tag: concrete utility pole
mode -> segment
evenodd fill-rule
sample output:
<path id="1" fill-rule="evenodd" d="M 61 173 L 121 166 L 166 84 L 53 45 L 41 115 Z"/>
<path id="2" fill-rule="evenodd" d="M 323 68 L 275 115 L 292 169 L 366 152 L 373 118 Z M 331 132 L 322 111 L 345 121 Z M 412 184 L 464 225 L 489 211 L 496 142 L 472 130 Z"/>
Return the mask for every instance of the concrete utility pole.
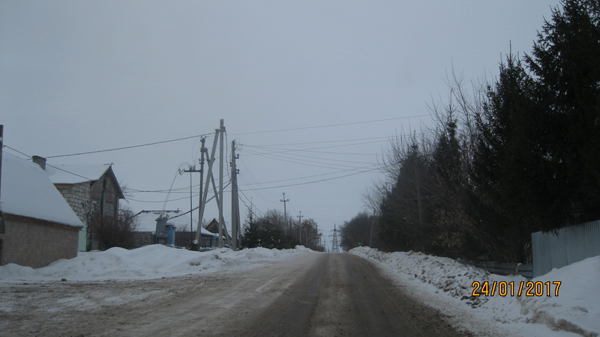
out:
<path id="1" fill-rule="evenodd" d="M 220 150 L 219 181 L 219 191 L 218 195 L 219 195 L 218 201 L 219 207 L 219 247 L 224 247 L 222 235 L 223 236 L 224 221 L 223 210 L 223 194 L 224 186 L 223 188 L 224 170 L 224 131 L 225 133 L 224 121 L 222 118 L 220 121 L 220 130 L 219 135 L 220 141 Z"/>
<path id="2" fill-rule="evenodd" d="M 237 179 L 237 174 L 239 174 L 236 164 L 236 160 L 240 156 L 235 154 L 236 148 L 234 139 L 232 142 L 232 158 L 231 162 L 232 172 L 231 176 L 232 192 L 232 215 L 231 219 L 232 241 L 232 246 L 233 250 L 238 250 L 238 246 L 240 234 L 240 224 L 239 201 Z"/>
<path id="3" fill-rule="evenodd" d="M 193 183 L 192 177 L 192 173 L 199 173 L 203 174 L 201 170 L 196 170 L 194 166 L 189 165 L 189 169 L 181 171 L 179 172 L 190 173 L 190 235 L 191 233 L 190 238 L 191 242 L 190 243 L 192 247 L 193 245 L 193 239 L 192 235 L 193 231 L 193 211 L 192 213 L 193 207 L 193 202 L 192 181 Z"/>
<path id="4" fill-rule="evenodd" d="M 224 224 L 222 199 L 217 191 L 212 169 L 216 157 L 215 155 L 218 142 L 223 138 L 223 134 L 225 130 L 223 120 L 221 120 L 221 126 L 219 129 L 215 129 L 215 135 L 211 154 L 208 158 L 208 163 L 207 182 L 204 186 L 204 190 L 202 194 L 202 201 L 199 213 L 199 219 L 203 219 L 203 217 L 208 199 L 207 198 L 209 188 L 212 182 L 213 190 L 215 194 L 216 201 L 219 208 L 219 246 L 223 247 L 222 233 L 223 235 L 222 227 Z M 201 226 L 197 226 L 196 242 L 200 243 L 201 231 Z M 220 169 L 222 177 L 222 166 Z M 221 179 L 221 186 L 222 184 L 222 178 Z M 221 147 L 221 153 L 222 151 L 222 145 Z M 221 165 L 222 163 L 222 157 L 221 159 Z"/>
<path id="5" fill-rule="evenodd" d="M 207 152 L 207 150 L 205 147 L 205 142 L 206 138 L 203 136 L 201 139 L 201 148 L 200 171 L 200 179 L 199 190 L 199 194 L 198 221 L 198 232 L 201 232 L 202 220 L 202 218 L 200 212 L 201 205 L 203 204 L 204 200 L 202 196 L 203 187 L 204 169 L 204 162 L 205 158 L 204 157 Z M 199 248 L 201 246 L 201 242 L 199 241 L 197 242 Z"/>
<path id="6" fill-rule="evenodd" d="M 279 201 L 284 203 L 284 223 L 285 221 L 284 227 L 287 234 L 288 229 L 287 212 L 286 207 L 286 203 L 290 201 L 290 200 L 285 198 L 285 192 L 283 192 L 283 199 L 279 199 L 281 200 Z"/>

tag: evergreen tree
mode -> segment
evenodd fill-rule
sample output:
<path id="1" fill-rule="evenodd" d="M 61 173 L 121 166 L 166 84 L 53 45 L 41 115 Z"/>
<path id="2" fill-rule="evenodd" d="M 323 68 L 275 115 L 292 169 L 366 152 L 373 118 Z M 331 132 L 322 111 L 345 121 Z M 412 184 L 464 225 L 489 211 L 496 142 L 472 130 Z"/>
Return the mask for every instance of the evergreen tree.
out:
<path id="1" fill-rule="evenodd" d="M 417 140 L 413 138 L 411 145 L 396 144 L 393 148 L 393 152 L 390 156 L 394 158 L 400 158 L 400 162 L 395 164 L 400 166 L 399 173 L 393 186 L 386 194 L 380 206 L 379 231 L 379 237 L 391 250 L 413 250 L 425 252 L 429 249 L 430 244 L 431 215 L 432 189 L 430 184 L 431 180 L 429 163 L 426 157 L 421 151 Z"/>
<path id="2" fill-rule="evenodd" d="M 434 180 L 432 208 L 433 216 L 433 230 L 430 234 L 431 246 L 431 252 L 440 255 L 452 257 L 467 257 L 475 260 L 484 250 L 478 242 L 482 242 L 474 226 L 473 219 L 470 215 L 469 208 L 473 200 L 468 181 L 469 176 L 468 165 L 464 162 L 469 158 L 465 155 L 466 145 L 460 143 L 458 132 L 458 122 L 454 116 L 453 107 L 449 105 L 444 116 L 437 111 L 440 122 L 432 155 L 432 175 Z"/>
<path id="3" fill-rule="evenodd" d="M 600 4 L 597 0 L 563 0 L 561 10 L 557 8 L 553 10 L 551 20 L 545 23 L 531 54 L 525 58 L 535 80 L 535 88 L 536 110 L 538 127 L 535 134 L 539 143 L 536 154 L 542 168 L 539 173 L 544 180 L 540 186 L 538 202 L 539 213 L 544 215 L 540 222 L 542 230 L 551 230 L 567 225 L 600 218 L 600 132 L 598 128 L 600 112 Z"/>
<path id="4" fill-rule="evenodd" d="M 350 220 L 345 222 L 340 227 L 340 246 L 344 248 L 347 251 L 353 248 L 363 246 L 368 246 L 371 239 L 372 228 L 374 219 L 365 212 L 361 212 Z"/>
<path id="5" fill-rule="evenodd" d="M 298 243 L 288 233 L 286 236 L 283 215 L 276 211 L 270 209 L 263 217 L 252 219 L 252 221 L 248 220 L 243 227 L 242 244 L 243 248 L 249 248 L 262 247 L 272 249 L 287 249 L 295 247 Z"/>
<path id="6" fill-rule="evenodd" d="M 488 253 L 496 260 L 524 261 L 528 253 L 525 248 L 530 241 L 529 236 L 534 226 L 534 219 L 538 219 L 540 215 L 535 206 L 540 192 L 539 186 L 543 184 L 543 177 L 540 173 L 541 166 L 535 153 L 539 151 L 535 112 L 532 97 L 532 82 L 521 64 L 513 55 L 508 55 L 506 63 L 501 64 L 499 78 L 494 85 L 488 87 L 486 100 L 481 111 L 475 115 L 476 129 L 476 150 L 474 154 L 471 176 L 476 194 L 480 199 L 482 204 L 476 215 L 481 221 L 480 230 L 485 233 L 493 248 Z"/>

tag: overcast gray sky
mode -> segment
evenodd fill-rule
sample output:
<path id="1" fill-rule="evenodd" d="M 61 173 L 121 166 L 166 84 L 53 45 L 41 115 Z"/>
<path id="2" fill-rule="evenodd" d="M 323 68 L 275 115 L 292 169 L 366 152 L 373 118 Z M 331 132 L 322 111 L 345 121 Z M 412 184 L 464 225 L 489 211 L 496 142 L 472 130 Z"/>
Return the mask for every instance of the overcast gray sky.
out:
<path id="1" fill-rule="evenodd" d="M 242 194 L 242 219 L 246 216 L 245 206 L 252 201 L 259 216 L 270 208 L 283 210 L 282 193 L 287 193 L 289 215 L 314 219 L 327 236 L 335 223 L 339 225 L 365 209 L 362 195 L 380 178 L 376 166 L 394 133 L 423 130 L 432 124 L 427 105 L 448 95 L 447 78 L 454 68 L 467 82 L 495 78 L 502 55 L 507 55 L 511 41 L 513 53 L 530 52 L 538 30 L 559 0 L 349 1 L 20 1 L 4 0 L 0 2 L 0 124 L 4 125 L 4 144 L 27 154 L 47 157 L 157 142 L 195 136 L 189 139 L 124 150 L 48 159 L 48 164 L 112 164 L 118 179 L 130 189 L 148 191 L 176 190 L 168 196 L 162 192 L 135 192 L 124 203 L 136 212 L 145 209 L 189 209 L 189 176 L 176 174 L 189 163 L 198 164 L 201 134 L 208 134 L 207 147 L 212 146 L 212 134 L 224 118 L 228 142 L 239 141 L 239 183 Z M 214 202 L 204 218 L 219 217 Z M 230 193 L 225 198 L 228 210 Z M 229 210 L 224 215 L 229 224 Z"/>

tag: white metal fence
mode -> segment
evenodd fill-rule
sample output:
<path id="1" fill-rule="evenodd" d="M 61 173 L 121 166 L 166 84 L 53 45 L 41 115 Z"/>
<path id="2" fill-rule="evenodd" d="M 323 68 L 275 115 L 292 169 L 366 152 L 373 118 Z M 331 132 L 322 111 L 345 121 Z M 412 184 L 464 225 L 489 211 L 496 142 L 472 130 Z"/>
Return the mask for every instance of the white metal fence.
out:
<path id="1" fill-rule="evenodd" d="M 533 278 L 550 272 L 554 268 L 559 268 L 582 260 L 591 257 L 600 255 L 600 220 L 570 227 L 566 227 L 559 230 L 557 234 L 540 232 L 532 233 L 533 271 Z"/>

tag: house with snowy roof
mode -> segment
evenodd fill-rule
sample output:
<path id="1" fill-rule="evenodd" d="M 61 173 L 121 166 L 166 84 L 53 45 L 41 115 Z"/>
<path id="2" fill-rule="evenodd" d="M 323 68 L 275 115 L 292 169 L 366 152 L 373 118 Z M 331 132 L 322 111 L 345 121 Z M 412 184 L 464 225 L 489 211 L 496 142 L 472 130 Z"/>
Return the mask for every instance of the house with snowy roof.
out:
<path id="1" fill-rule="evenodd" d="M 101 248 L 90 224 L 94 221 L 103 221 L 107 219 L 117 219 L 119 212 L 119 200 L 124 199 L 124 195 L 112 168 L 112 165 L 47 165 L 45 157 L 33 156 L 33 161 L 41 167 L 81 221 L 84 227 L 80 234 L 79 251 L 95 250 Z"/>
<path id="2" fill-rule="evenodd" d="M 0 266 L 12 263 L 35 268 L 42 267 L 60 259 L 67 259 L 76 257 L 78 252 L 78 237 L 83 225 L 81 221 L 45 173 L 38 165 L 6 152 L 2 157 L 2 165 L 0 189 L 0 209 L 3 219 L 0 223 Z"/>

